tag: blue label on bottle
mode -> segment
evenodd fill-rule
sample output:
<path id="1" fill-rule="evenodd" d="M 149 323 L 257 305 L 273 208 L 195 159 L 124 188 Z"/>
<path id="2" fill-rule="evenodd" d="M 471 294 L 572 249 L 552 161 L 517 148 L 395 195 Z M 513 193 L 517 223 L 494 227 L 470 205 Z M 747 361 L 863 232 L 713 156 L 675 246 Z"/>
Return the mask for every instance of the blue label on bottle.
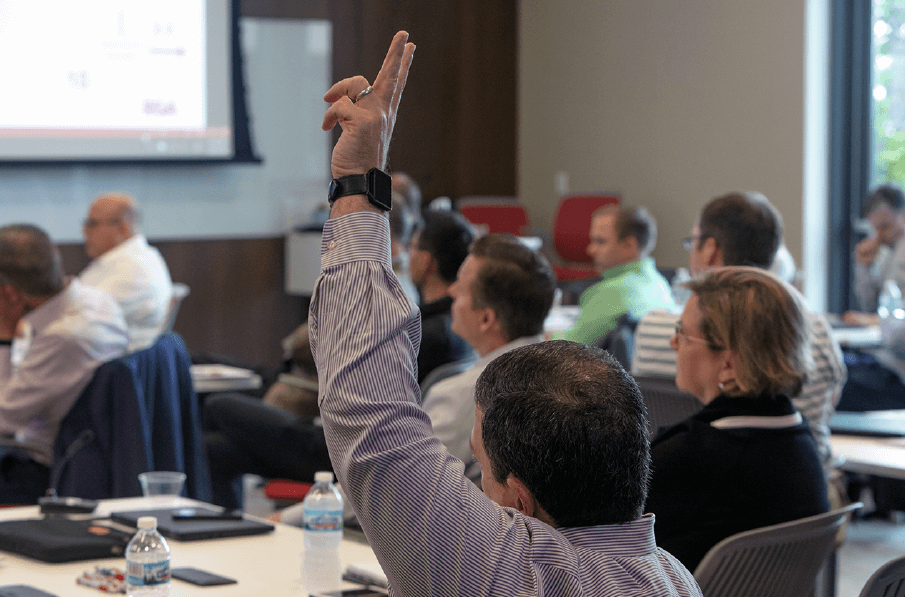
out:
<path id="1" fill-rule="evenodd" d="M 342 510 L 306 510 L 304 518 L 304 528 L 309 531 L 322 532 L 341 531 L 343 528 L 343 521 Z"/>
<path id="2" fill-rule="evenodd" d="M 163 584 L 169 582 L 170 578 L 170 562 L 168 558 L 167 560 L 149 563 L 127 562 L 127 572 L 126 583 L 132 586 L 151 586 Z"/>

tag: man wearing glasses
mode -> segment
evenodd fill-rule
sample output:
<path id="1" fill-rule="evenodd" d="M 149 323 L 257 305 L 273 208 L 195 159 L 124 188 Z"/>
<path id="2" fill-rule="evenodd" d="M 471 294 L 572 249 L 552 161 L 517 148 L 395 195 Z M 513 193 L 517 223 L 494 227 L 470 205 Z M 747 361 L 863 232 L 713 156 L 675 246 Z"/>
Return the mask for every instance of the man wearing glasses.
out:
<path id="1" fill-rule="evenodd" d="M 137 230 L 137 204 L 128 194 L 103 194 L 95 200 L 83 225 L 86 253 L 94 259 L 79 276 L 81 283 L 107 291 L 122 307 L 131 337 L 130 352 L 150 346 L 161 332 L 173 293 L 173 286 L 167 266 L 157 249 L 149 245 L 144 235 Z"/>
<path id="2" fill-rule="evenodd" d="M 762 194 L 748 192 L 728 194 L 714 199 L 704 207 L 689 236 L 682 241 L 689 254 L 689 271 L 693 278 L 714 268 L 724 266 L 749 266 L 770 269 L 782 239 L 782 216 Z M 820 315 L 809 313 L 809 317 L 814 365 L 799 396 L 792 398 L 795 406 L 807 420 L 817 442 L 825 469 L 829 473 L 832 468 L 828 424 L 846 379 L 846 371 L 840 347 L 831 334 L 828 322 Z M 682 333 L 677 326 L 678 314 L 665 311 L 654 311 L 643 317 L 636 328 L 631 374 L 674 378 L 676 373 L 676 355 L 670 345 L 671 336 Z"/>

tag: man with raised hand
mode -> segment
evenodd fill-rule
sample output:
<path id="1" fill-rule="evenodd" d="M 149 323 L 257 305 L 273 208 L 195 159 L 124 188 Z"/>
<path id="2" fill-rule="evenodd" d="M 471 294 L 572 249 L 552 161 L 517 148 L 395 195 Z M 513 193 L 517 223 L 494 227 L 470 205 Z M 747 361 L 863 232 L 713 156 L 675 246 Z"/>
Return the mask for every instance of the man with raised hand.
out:
<path id="1" fill-rule="evenodd" d="M 384 169 L 396 114 L 414 51 L 405 32 L 397 33 L 373 86 L 361 76 L 340 81 L 327 92 L 328 109 L 322 127 L 328 131 L 338 122 L 344 130 L 332 153 L 331 213 L 323 233 L 322 272 L 315 289 L 309 320 L 321 384 L 320 407 L 332 463 L 395 595 L 701 595 L 693 577 L 677 560 L 654 545 L 653 516 L 640 516 L 646 495 L 649 455 L 643 401 L 632 379 L 602 351 L 571 342 L 546 342 L 515 349 L 488 365 L 476 388 L 477 405 L 471 446 L 482 465 L 484 494 L 463 476 L 463 467 L 432 434 L 429 418 L 418 405 L 419 394 L 414 365 L 421 325 L 390 269 L 388 228 L 385 212 L 390 194 Z"/>

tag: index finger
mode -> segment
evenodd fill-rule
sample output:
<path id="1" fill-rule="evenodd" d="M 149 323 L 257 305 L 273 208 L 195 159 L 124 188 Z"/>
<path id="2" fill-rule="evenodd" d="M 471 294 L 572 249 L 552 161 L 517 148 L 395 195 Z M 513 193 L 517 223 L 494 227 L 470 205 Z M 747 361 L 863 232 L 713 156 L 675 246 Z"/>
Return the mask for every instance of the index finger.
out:
<path id="1" fill-rule="evenodd" d="M 401 68 L 403 64 L 403 57 L 406 52 L 408 33 L 404 31 L 399 31 L 394 37 L 389 48 L 381 68 L 372 86 L 375 92 L 380 93 L 389 104 L 391 102 L 396 90 Z M 407 66 L 405 75 L 407 75 Z"/>

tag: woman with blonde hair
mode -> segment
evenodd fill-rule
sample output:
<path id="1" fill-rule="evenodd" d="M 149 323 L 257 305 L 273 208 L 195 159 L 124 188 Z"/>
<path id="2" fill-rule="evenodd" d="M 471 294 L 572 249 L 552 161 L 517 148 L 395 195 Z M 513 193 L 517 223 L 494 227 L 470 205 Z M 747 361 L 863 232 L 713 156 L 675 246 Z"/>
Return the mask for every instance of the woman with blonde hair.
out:
<path id="1" fill-rule="evenodd" d="M 739 532 L 817 514 L 829 510 L 825 478 L 817 446 L 808 426 L 789 399 L 800 391 L 811 363 L 806 316 L 797 291 L 768 272 L 757 268 L 728 267 L 716 269 L 686 285 L 693 292 L 677 325 L 671 345 L 677 354 L 676 386 L 695 395 L 705 405 L 698 414 L 660 433 L 652 443 L 652 475 L 646 510 L 656 515 L 655 535 L 658 543 L 693 571 L 707 551 L 721 539 Z"/>

